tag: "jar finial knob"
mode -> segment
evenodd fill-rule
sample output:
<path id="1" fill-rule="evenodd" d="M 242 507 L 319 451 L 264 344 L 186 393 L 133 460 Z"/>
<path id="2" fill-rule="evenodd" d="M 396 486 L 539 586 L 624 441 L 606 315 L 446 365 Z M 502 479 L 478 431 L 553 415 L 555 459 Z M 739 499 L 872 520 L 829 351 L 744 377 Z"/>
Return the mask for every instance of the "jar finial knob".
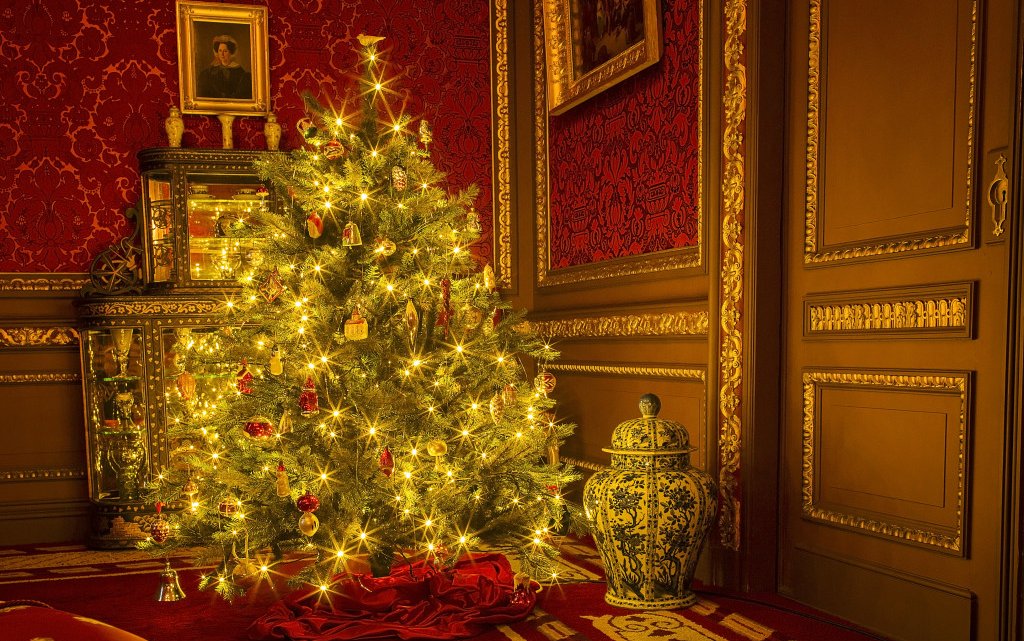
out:
<path id="1" fill-rule="evenodd" d="M 639 404 L 639 408 L 642 416 L 645 418 L 652 418 L 656 417 L 660 410 L 661 406 L 661 402 L 657 395 L 650 393 L 648 393 L 641 396 Z"/>

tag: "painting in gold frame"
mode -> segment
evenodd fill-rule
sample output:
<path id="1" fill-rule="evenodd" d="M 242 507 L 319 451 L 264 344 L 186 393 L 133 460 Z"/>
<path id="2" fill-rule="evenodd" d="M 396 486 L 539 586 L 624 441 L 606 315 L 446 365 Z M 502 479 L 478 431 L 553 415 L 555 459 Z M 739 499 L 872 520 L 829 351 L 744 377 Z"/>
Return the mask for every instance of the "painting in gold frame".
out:
<path id="1" fill-rule="evenodd" d="M 553 116 L 562 113 L 658 61 L 662 51 L 661 0 L 543 0 L 548 77 L 548 110 Z"/>
<path id="2" fill-rule="evenodd" d="M 269 93 L 267 8 L 263 6 L 196 2 L 177 0 L 177 36 L 181 106 L 182 113 L 206 113 L 244 115 L 266 115 L 269 111 Z"/>

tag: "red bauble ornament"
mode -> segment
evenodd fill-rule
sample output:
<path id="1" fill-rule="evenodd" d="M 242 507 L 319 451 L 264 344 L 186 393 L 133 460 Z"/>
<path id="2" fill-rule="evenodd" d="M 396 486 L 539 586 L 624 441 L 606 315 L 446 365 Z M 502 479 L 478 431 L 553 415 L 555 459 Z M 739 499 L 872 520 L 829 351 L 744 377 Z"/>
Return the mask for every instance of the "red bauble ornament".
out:
<path id="1" fill-rule="evenodd" d="M 303 416 L 310 416 L 319 412 L 318 401 L 318 397 L 312 377 L 311 376 L 306 379 L 299 397 L 299 405 Z"/>
<path id="2" fill-rule="evenodd" d="M 161 501 L 156 502 L 157 518 L 153 523 L 150 529 L 150 534 L 152 538 L 156 543 L 161 544 L 169 538 L 170 532 L 170 528 L 169 524 L 163 517 L 161 511 L 163 504 Z"/>
<path id="3" fill-rule="evenodd" d="M 386 476 L 390 477 L 394 470 L 394 461 L 393 456 L 389 448 L 385 447 L 380 455 L 379 462 L 381 472 Z"/>
<path id="4" fill-rule="evenodd" d="M 299 510 L 303 512 L 310 513 L 314 512 L 320 507 L 320 500 L 308 490 L 296 500 L 296 505 Z"/>
<path id="5" fill-rule="evenodd" d="M 244 430 L 251 437 L 259 439 L 269 437 L 274 434 L 274 428 L 269 419 L 259 416 L 251 419 L 244 424 Z"/>
<path id="6" fill-rule="evenodd" d="M 331 160 L 347 156 L 347 150 L 339 140 L 329 140 L 323 147 L 323 153 L 326 158 Z"/>
<path id="7" fill-rule="evenodd" d="M 492 328 L 496 329 L 503 319 L 504 314 L 503 309 L 499 307 L 500 308 L 495 308 L 494 312 L 492 316 Z"/>
<path id="8" fill-rule="evenodd" d="M 234 516 L 239 511 L 240 507 L 238 499 L 233 496 L 229 495 L 220 502 L 218 506 L 218 510 L 221 515 L 227 517 Z"/>
<path id="9" fill-rule="evenodd" d="M 253 391 L 251 385 L 253 378 L 252 374 L 248 367 L 247 360 L 243 358 L 240 369 L 236 374 L 237 386 L 238 391 L 243 394 L 252 394 Z"/>

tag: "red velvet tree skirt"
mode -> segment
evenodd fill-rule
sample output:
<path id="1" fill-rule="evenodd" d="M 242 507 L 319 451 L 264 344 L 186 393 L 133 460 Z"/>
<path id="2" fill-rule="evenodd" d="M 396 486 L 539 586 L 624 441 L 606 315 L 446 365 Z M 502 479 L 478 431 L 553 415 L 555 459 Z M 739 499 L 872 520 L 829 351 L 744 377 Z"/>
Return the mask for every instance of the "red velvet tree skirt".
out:
<path id="1" fill-rule="evenodd" d="M 536 594 L 530 585 L 516 590 L 514 574 L 506 558 L 499 554 L 488 554 L 461 560 L 450 570 L 439 571 L 421 562 L 394 567 L 389 577 L 376 578 L 366 575 L 337 575 L 327 593 L 317 589 L 297 591 L 273 605 L 266 614 L 255 621 L 249 629 L 250 638 L 258 640 L 335 641 L 393 639 L 457 639 L 477 635 L 490 626 L 523 620 L 535 606 Z"/>

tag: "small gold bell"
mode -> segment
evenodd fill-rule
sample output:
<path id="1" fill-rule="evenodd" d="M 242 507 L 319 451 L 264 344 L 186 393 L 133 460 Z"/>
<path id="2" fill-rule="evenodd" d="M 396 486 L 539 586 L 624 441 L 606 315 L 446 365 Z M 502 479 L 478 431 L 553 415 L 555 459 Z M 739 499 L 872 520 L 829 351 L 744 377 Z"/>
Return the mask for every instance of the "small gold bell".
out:
<path id="1" fill-rule="evenodd" d="M 176 602 L 184 599 L 186 595 L 180 585 L 178 580 L 178 576 L 175 570 L 171 568 L 169 560 L 160 575 L 160 584 L 154 599 L 159 602 Z"/>

